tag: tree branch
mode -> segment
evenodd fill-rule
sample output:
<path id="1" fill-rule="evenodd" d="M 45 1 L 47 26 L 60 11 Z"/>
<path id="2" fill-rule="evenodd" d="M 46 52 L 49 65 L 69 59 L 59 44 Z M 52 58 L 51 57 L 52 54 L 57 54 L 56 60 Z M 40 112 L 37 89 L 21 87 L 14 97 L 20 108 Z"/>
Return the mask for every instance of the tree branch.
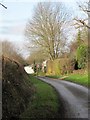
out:
<path id="1" fill-rule="evenodd" d="M 0 5 L 6 9 L 7 9 L 7 7 L 1 3 L 0 4 Z"/>
<path id="2" fill-rule="evenodd" d="M 75 18 L 73 19 L 80 23 L 84 26 L 88 28 L 89 30 L 90 28 L 90 26 L 86 24 L 84 20 L 79 19 L 75 19 Z"/>

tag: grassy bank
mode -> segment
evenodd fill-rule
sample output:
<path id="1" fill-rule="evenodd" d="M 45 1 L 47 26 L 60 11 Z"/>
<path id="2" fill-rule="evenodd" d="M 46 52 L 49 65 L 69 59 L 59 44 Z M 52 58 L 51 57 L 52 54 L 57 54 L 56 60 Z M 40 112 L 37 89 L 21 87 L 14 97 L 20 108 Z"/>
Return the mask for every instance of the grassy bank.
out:
<path id="1" fill-rule="evenodd" d="M 31 102 L 29 103 L 28 107 L 24 113 L 20 115 L 22 116 L 19 117 L 24 118 L 30 118 L 28 119 L 35 118 L 37 119 L 42 118 L 54 118 L 58 117 L 56 118 L 61 117 L 58 115 L 60 115 L 58 111 L 60 106 L 59 105 L 59 101 L 58 96 L 55 90 L 51 86 L 46 83 L 43 83 L 45 82 L 39 80 L 31 75 L 30 76 L 30 82 L 34 85 L 36 89 L 35 91 L 36 91 L 33 97 L 32 98 Z"/>
<path id="2" fill-rule="evenodd" d="M 53 75 L 46 75 L 46 77 L 58 79 L 59 78 L 61 78 L 61 76 Z"/>
<path id="3" fill-rule="evenodd" d="M 74 82 L 78 84 L 80 84 L 86 86 L 90 86 L 90 82 L 88 80 L 88 74 L 68 74 L 70 75 L 62 76 L 58 76 L 52 75 L 48 76 L 50 75 L 46 76 L 47 77 L 58 79 L 61 79 L 69 81 Z"/>
<path id="4" fill-rule="evenodd" d="M 87 86 L 89 85 L 90 86 L 89 82 L 88 81 L 88 74 L 82 74 L 84 75 L 78 74 L 72 74 L 68 76 L 69 77 L 63 78 L 66 80 L 77 83 L 82 85 Z"/>

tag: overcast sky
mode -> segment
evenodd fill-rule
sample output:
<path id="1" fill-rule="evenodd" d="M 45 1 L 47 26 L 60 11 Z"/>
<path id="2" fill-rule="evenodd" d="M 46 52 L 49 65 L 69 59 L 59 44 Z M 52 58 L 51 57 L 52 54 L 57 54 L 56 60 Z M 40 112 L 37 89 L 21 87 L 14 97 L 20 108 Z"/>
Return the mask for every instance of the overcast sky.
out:
<path id="1" fill-rule="evenodd" d="M 45 1 L 45 2 L 47 1 L 48 3 L 48 0 L 0 0 L 0 2 L 7 6 L 7 9 L 4 9 L 1 5 L 0 8 L 0 12 L 1 10 L 0 15 L 0 39 L 2 40 L 6 40 L 4 39 L 11 41 L 19 46 L 23 47 L 23 45 L 25 42 L 25 38 L 24 34 L 25 26 L 29 18 L 30 19 L 31 19 L 34 11 L 33 12 L 34 7 L 38 4 L 37 3 L 41 1 L 41 2 Z M 75 13 L 75 10 L 77 15 L 78 8 L 76 6 L 76 2 L 77 0 L 51 0 L 54 2 L 58 1 L 58 2 L 62 1 L 66 3 L 65 4 L 68 10 L 73 12 L 74 11 Z M 25 53 L 26 55 L 26 52 Z"/>

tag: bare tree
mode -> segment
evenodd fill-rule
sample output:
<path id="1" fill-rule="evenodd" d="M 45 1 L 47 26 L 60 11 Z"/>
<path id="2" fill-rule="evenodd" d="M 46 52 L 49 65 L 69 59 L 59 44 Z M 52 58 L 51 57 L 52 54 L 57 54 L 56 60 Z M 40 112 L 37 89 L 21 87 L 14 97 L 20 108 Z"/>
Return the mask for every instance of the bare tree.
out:
<path id="1" fill-rule="evenodd" d="M 14 45 L 10 42 L 6 40 L 7 41 L 2 41 L 2 54 L 3 56 L 8 58 L 12 60 L 20 63 L 23 64 L 25 63 L 25 61 L 20 53 L 18 53 Z"/>
<path id="2" fill-rule="evenodd" d="M 47 53 L 48 53 L 48 54 L 52 60 L 53 60 L 59 57 L 59 56 L 64 49 L 66 42 L 65 33 L 64 35 L 65 31 L 65 27 L 67 14 L 64 11 L 63 13 L 63 9 L 64 9 L 62 4 L 60 3 L 52 3 L 46 2 L 44 3 L 39 3 L 35 10 L 35 13 L 31 21 L 28 22 L 26 28 L 25 34 L 28 39 L 31 42 L 32 41 L 35 47 L 40 47 L 41 50 Z"/>
<path id="3" fill-rule="evenodd" d="M 43 53 L 42 50 L 39 49 L 39 50 L 31 52 L 29 57 L 27 58 L 27 62 L 30 64 L 34 63 L 34 61 L 37 61 L 35 62 L 40 63 L 45 60 L 49 58 L 49 56 Z"/>
<path id="4" fill-rule="evenodd" d="M 15 53 L 15 49 L 12 43 L 6 40 L 4 41 L 2 41 L 2 54 L 5 56 L 10 58 L 13 57 L 14 53 Z"/>
<path id="5" fill-rule="evenodd" d="M 90 24 L 89 20 L 90 22 L 90 0 L 89 1 L 89 2 L 85 2 L 84 4 L 79 5 L 80 10 L 87 16 L 85 19 L 79 18 L 74 18 L 75 22 L 76 21 L 75 25 L 78 27 L 76 28 L 81 27 L 88 27 L 86 28 L 90 29 L 90 25 L 89 22 Z"/>

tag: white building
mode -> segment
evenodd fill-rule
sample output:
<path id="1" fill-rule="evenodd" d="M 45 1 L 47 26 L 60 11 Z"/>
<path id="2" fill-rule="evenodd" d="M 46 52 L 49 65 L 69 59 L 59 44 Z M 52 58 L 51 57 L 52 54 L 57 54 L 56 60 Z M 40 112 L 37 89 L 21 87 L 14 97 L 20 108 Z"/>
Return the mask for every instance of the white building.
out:
<path id="1" fill-rule="evenodd" d="M 46 66 L 47 60 L 45 61 L 43 61 L 42 66 L 42 70 L 44 73 L 44 70 Z"/>
<path id="2" fill-rule="evenodd" d="M 33 71 L 32 66 L 27 66 L 23 68 L 25 69 L 25 71 L 29 74 L 33 74 L 34 73 L 34 69 Z"/>

